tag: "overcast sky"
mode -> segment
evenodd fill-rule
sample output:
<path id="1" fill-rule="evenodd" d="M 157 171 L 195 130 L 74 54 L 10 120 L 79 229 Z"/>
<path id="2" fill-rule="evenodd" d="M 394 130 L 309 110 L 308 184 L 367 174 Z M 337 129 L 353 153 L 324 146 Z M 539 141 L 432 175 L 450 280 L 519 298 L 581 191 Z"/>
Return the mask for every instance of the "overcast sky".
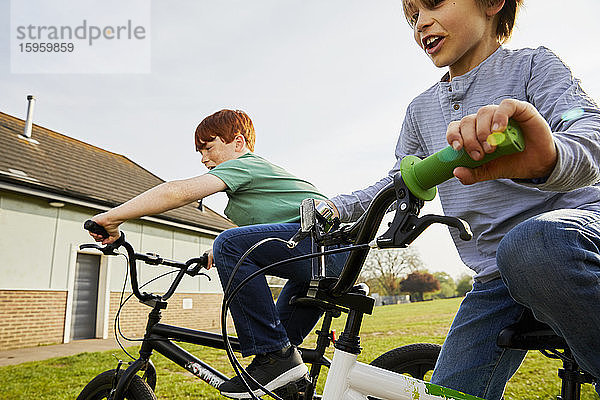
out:
<path id="1" fill-rule="evenodd" d="M 407 104 L 418 94 L 436 82 L 446 71 L 435 68 L 413 41 L 412 32 L 404 20 L 400 0 L 357 0 L 151 1 L 149 41 L 151 53 L 150 72 L 122 74 L 108 73 L 25 74 L 11 73 L 11 21 L 9 0 L 0 0 L 0 110 L 23 119 L 26 112 L 26 94 L 36 95 L 35 123 L 91 144 L 126 156 L 165 180 L 189 177 L 206 172 L 193 145 L 193 130 L 204 117 L 222 108 L 243 109 L 253 118 L 257 134 L 256 153 L 311 181 L 328 196 L 363 188 L 384 176 L 394 163 L 394 148 Z M 509 48 L 546 46 L 555 51 L 582 81 L 583 87 L 597 102 L 600 98 L 600 54 L 598 45 L 600 4 L 599 0 L 525 0 L 526 6 L 519 18 Z M 458 258 L 444 228 L 431 228 L 416 244 L 431 271 L 446 271 L 455 276 L 467 271 Z M 226 196 L 220 195 L 204 203 L 218 211 L 223 211 Z M 108 6 L 104 14 L 86 17 L 110 20 L 111 10 Z M 47 3 L 70 12 L 66 2 Z M 441 212 L 435 202 L 423 212 Z M 43 11 L 31 9 L 32 15 Z"/>

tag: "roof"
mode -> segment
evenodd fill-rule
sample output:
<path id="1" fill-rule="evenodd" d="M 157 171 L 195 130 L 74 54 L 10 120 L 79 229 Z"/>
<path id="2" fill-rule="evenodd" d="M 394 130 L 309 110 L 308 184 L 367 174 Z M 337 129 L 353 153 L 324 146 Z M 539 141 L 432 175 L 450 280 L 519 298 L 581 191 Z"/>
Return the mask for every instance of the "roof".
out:
<path id="1" fill-rule="evenodd" d="M 0 112 L 0 182 L 5 182 L 85 201 L 102 206 L 113 207 L 126 201 L 138 194 L 163 182 L 164 181 L 124 156 L 110 152 L 37 125 L 33 125 L 32 136 L 38 143 L 34 143 L 18 136 L 23 134 L 25 122 L 13 116 Z M 231 221 L 205 206 L 201 212 L 194 203 L 156 216 L 156 218 L 207 229 L 221 231 L 235 226 Z"/>

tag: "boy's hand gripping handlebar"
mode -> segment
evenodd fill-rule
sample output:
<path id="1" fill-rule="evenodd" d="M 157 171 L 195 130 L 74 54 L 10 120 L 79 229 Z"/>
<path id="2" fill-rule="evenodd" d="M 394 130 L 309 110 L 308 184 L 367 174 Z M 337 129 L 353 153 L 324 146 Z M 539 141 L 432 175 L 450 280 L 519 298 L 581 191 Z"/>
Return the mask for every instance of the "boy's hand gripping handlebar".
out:
<path id="1" fill-rule="evenodd" d="M 523 151 L 525 147 L 524 139 L 517 123 L 510 119 L 505 132 L 494 132 L 490 136 L 497 149 L 492 153 L 486 154 L 482 160 L 474 161 L 463 149 L 456 151 L 450 146 L 422 160 L 415 156 L 407 156 L 402 159 L 400 167 L 402 177 L 406 185 L 415 196 L 423 200 L 429 201 L 435 197 L 437 185 L 453 177 L 453 170 L 458 167 L 476 168 L 499 157 Z"/>
<path id="2" fill-rule="evenodd" d="M 101 251 L 106 255 L 116 255 L 115 250 L 117 249 L 125 243 L 125 237 L 123 233 L 124 232 L 120 232 L 120 237 L 112 243 L 102 247 L 96 244 L 85 244 L 80 246 L 80 248 L 93 248 L 97 249 Z M 99 235 L 106 239 L 109 235 L 105 228 L 92 220 L 86 220 L 84 223 L 84 229 L 88 231 Z"/>
<path id="3" fill-rule="evenodd" d="M 103 238 L 107 238 L 109 235 L 105 228 L 94 221 L 92 220 L 86 220 L 84 223 L 84 229 L 89 231 L 90 232 L 97 234 L 103 237 Z"/>
<path id="4" fill-rule="evenodd" d="M 402 160 L 400 172 L 394 176 L 393 182 L 383 188 L 374 198 L 363 216 L 350 227 L 343 227 L 341 237 L 350 239 L 356 244 L 368 243 L 379 248 L 393 248 L 406 247 L 432 223 L 441 223 L 458 229 L 463 240 L 469 240 L 472 236 L 467 223 L 455 217 L 430 215 L 418 217 L 424 201 L 434 199 L 436 192 L 435 186 L 453 177 L 453 170 L 457 167 L 466 167 L 475 168 L 501 156 L 523 151 L 525 147 L 525 141 L 516 122 L 510 120 L 505 132 L 492 132 L 492 142 L 496 147 L 495 152 L 485 155 L 481 161 L 474 161 L 464 150 L 456 151 L 450 146 L 422 160 L 413 156 L 407 156 Z M 335 297 L 348 292 L 357 280 L 369 249 L 354 249 L 349 255 L 344 267 L 335 284 L 326 291 Z M 386 232 L 373 241 L 386 210 L 395 200 L 397 204 L 396 213 Z"/>

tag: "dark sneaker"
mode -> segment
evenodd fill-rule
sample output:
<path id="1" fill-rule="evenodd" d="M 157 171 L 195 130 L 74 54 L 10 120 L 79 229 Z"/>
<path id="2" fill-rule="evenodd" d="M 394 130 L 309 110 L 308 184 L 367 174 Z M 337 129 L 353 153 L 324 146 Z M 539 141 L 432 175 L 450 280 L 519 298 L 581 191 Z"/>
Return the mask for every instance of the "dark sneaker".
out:
<path id="1" fill-rule="evenodd" d="M 302 378 L 308 373 L 308 369 L 302 361 L 301 356 L 295 347 L 292 346 L 276 352 L 263 355 L 257 355 L 246 369 L 249 374 L 263 386 L 268 390 L 272 391 L 289 383 L 294 382 Z M 219 389 L 222 395 L 236 399 L 240 399 L 251 398 L 246 387 L 240 377 L 236 376 L 220 385 Z M 254 394 L 259 397 L 264 395 L 264 392 L 251 382 L 249 382 Z"/>

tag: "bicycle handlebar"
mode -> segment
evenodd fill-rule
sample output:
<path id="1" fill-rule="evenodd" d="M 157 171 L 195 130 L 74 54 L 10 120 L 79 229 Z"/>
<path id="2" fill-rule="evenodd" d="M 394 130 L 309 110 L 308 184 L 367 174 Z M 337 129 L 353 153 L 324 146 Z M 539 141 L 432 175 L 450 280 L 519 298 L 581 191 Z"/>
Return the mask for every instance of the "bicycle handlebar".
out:
<path id="1" fill-rule="evenodd" d="M 406 156 L 401 162 L 400 168 L 403 179 L 411 192 L 420 199 L 428 201 L 434 199 L 436 192 L 435 186 L 453 177 L 453 170 L 458 167 L 476 168 L 499 157 L 523 151 L 525 147 L 524 138 L 517 123 L 510 119 L 505 132 L 495 132 L 490 135 L 491 144 L 496 146 L 495 152 L 484 155 L 483 160 L 475 161 L 463 149 L 456 151 L 450 146 L 422 160 L 415 156 Z"/>
<path id="2" fill-rule="evenodd" d="M 435 186 L 453 177 L 453 169 L 460 166 L 472 168 L 480 166 L 492 160 L 502 156 L 516 153 L 524 150 L 525 144 L 523 136 L 518 125 L 515 121 L 510 120 L 505 132 L 496 132 L 492 134 L 496 149 L 494 153 L 488 154 L 480 161 L 473 160 L 464 150 L 456 151 L 450 146 L 422 160 L 414 156 L 407 156 L 401 162 L 401 172 L 394 177 L 394 182 L 381 189 L 373 199 L 367 210 L 359 220 L 345 231 L 352 232 L 352 236 L 356 235 L 355 244 L 368 243 L 374 238 L 385 213 L 389 207 L 399 195 L 397 191 L 399 180 L 403 181 L 406 187 L 415 197 L 421 200 L 432 200 L 437 192 Z M 365 248 L 351 251 L 341 272 L 336 283 L 331 287 L 330 292 L 333 296 L 338 296 L 349 291 L 357 280 L 369 250 Z M 395 212 L 400 212 L 400 206 Z"/>
<path id="3" fill-rule="evenodd" d="M 192 276 L 202 275 L 209 276 L 200 272 L 201 269 L 207 266 L 208 260 L 207 254 L 190 259 L 184 263 L 163 258 L 156 254 L 146 253 L 147 254 L 136 253 L 131 245 L 125 239 L 125 235 L 121 232 L 120 237 L 114 242 L 103 247 L 97 244 L 86 244 L 80 245 L 80 249 L 89 248 L 93 248 L 101 251 L 106 255 L 117 255 L 115 250 L 122 246 L 124 247 L 128 254 L 129 273 L 131 278 L 131 285 L 133 293 L 142 303 L 155 300 L 160 300 L 164 301 L 171 297 L 185 274 Z M 161 296 L 140 292 L 137 274 L 137 260 L 140 260 L 150 265 L 163 265 L 177 268 L 180 270 L 167 291 Z M 105 237 L 109 236 L 104 227 L 91 220 L 84 221 L 84 229 Z"/>

